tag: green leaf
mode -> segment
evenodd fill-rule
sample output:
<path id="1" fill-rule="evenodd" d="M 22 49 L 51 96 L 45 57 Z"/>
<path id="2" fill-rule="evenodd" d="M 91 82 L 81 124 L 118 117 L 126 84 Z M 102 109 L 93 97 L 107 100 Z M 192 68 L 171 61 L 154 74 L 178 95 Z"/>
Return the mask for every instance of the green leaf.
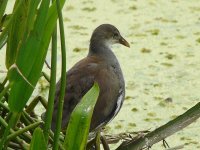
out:
<path id="1" fill-rule="evenodd" d="M 8 35 L 7 47 L 6 52 L 6 65 L 7 69 L 15 62 L 18 50 L 23 42 L 21 41 L 25 41 L 30 32 L 33 27 L 35 19 L 34 17 L 36 16 L 38 4 L 39 4 L 40 0 L 33 0 L 29 1 L 21 0 L 17 0 L 15 3 L 15 6 L 13 12 L 16 10 L 18 5 L 20 1 L 22 1 L 22 4 L 19 11 L 13 15 L 13 19 L 12 23 L 9 28 Z"/>
<path id="2" fill-rule="evenodd" d="M 34 131 L 30 146 L 30 150 L 47 150 L 47 145 L 44 138 L 43 132 L 42 132 L 41 128 L 36 128 Z"/>
<path id="3" fill-rule="evenodd" d="M 24 33 L 26 24 L 27 6 L 27 2 L 23 0 L 20 10 L 14 15 L 13 14 L 13 19 L 12 23 L 9 28 L 8 31 L 8 37 L 6 53 L 6 66 L 8 70 L 9 68 L 15 61 L 17 53 L 17 49 L 18 49 L 21 43 L 20 41 L 22 40 Z M 13 12 L 17 7 L 19 3 L 20 0 L 16 0 Z"/>
<path id="4" fill-rule="evenodd" d="M 12 111 L 16 111 L 18 112 L 22 110 L 32 93 L 34 89 L 33 86 L 35 86 L 40 76 L 45 59 L 47 53 L 48 47 L 50 40 L 51 35 L 55 26 L 57 19 L 56 3 L 54 2 L 50 8 L 47 4 L 47 0 L 43 0 L 40 6 L 41 10 L 42 11 L 39 10 L 37 14 L 39 15 L 36 19 L 34 27 L 26 41 L 24 41 L 24 43 L 19 50 L 18 55 L 16 59 L 16 65 L 13 67 L 9 69 L 9 80 L 11 84 L 11 88 L 9 100 L 9 106 L 11 110 Z M 61 0 L 61 6 L 63 6 L 65 1 L 66 0 Z M 48 13 L 48 16 L 46 16 L 46 13 Z M 48 8 L 46 11 L 46 7 Z M 20 104 L 19 102 L 20 99 Z"/>
<path id="5" fill-rule="evenodd" d="M 46 49 L 41 49 L 39 48 L 42 43 L 42 39 L 44 32 L 50 32 L 46 30 L 45 29 L 50 0 L 43 0 L 38 11 L 38 14 L 36 18 L 33 30 L 30 33 L 29 37 L 25 40 L 23 40 L 23 42 L 18 52 L 15 64 L 16 64 L 14 68 L 12 66 L 11 71 L 10 73 L 9 71 L 9 79 L 11 83 L 11 91 L 9 99 L 9 106 L 11 110 L 12 111 L 16 111 L 18 112 L 22 110 L 29 98 L 33 91 L 33 86 L 35 86 L 38 79 L 39 79 L 42 68 L 44 61 L 43 63 L 39 63 L 37 62 L 38 57 L 43 57 L 41 54 L 42 51 L 47 51 L 47 47 Z M 31 72 L 32 71 L 33 71 L 34 77 L 30 74 Z M 22 101 L 19 104 L 18 100 Z M 35 67 L 36 61 L 37 65 Z"/>
<path id="6" fill-rule="evenodd" d="M 64 144 L 65 149 L 69 150 L 73 150 L 77 149 L 80 150 L 84 150 L 87 142 L 90 125 L 91 119 L 93 113 L 94 107 L 96 103 L 99 93 L 99 88 L 96 82 L 94 85 L 82 99 L 80 103 L 76 106 L 70 118 L 69 124 L 68 125 L 66 134 Z"/>
<path id="7" fill-rule="evenodd" d="M 27 19 L 26 30 L 26 34 L 29 34 L 30 32 L 33 28 L 33 27 L 35 20 L 35 16 L 36 18 L 38 4 L 39 4 L 41 0 L 30 0 L 28 6 L 28 8 L 27 13 L 28 11 Z"/>

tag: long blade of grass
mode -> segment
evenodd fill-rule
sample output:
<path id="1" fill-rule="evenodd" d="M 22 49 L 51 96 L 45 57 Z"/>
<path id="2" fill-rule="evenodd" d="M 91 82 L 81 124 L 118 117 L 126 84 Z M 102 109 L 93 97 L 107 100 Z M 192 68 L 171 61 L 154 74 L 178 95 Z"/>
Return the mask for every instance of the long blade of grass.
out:
<path id="1" fill-rule="evenodd" d="M 33 88 L 30 84 L 34 86 L 36 85 L 36 83 L 40 76 L 41 69 L 39 71 L 38 67 L 34 67 L 35 62 L 37 58 L 37 57 L 41 57 L 40 54 L 41 49 L 39 49 L 45 29 L 45 24 L 49 7 L 49 1 L 51 0 L 43 0 L 38 11 L 38 13 L 33 30 L 31 31 L 30 35 L 27 39 L 22 45 L 18 52 L 17 59 L 16 57 L 16 62 L 17 70 L 16 68 L 12 69 L 9 70 L 9 79 L 12 85 L 11 91 L 8 103 L 11 110 L 11 111 L 15 111 L 19 112 L 22 110 L 31 94 L 33 90 Z M 30 76 L 33 76 L 33 75 L 30 75 L 31 70 L 34 70 L 34 75 L 35 76 L 31 78 Z M 41 67 L 40 68 L 42 68 L 43 64 L 38 64 L 36 65 Z M 20 99 L 21 101 L 20 103 L 15 99 Z"/>
<path id="2" fill-rule="evenodd" d="M 56 122 L 56 128 L 54 136 L 54 139 L 53 150 L 58 150 L 59 144 L 59 138 L 61 127 L 62 120 L 62 116 L 64 100 L 65 93 L 66 81 L 66 55 L 65 38 L 64 27 L 62 14 L 61 9 L 62 9 L 60 5 L 60 1 L 58 0 L 56 0 L 57 12 L 58 12 L 59 24 L 60 29 L 61 43 L 61 50 L 62 60 L 61 77 L 61 83 L 59 99 L 58 110 Z"/>
<path id="3" fill-rule="evenodd" d="M 22 3 L 20 10 L 19 9 L 18 13 L 14 14 L 12 23 L 9 28 L 8 37 L 7 47 L 6 52 L 6 65 L 7 69 L 15 62 L 18 50 L 23 42 L 24 41 L 26 40 L 30 32 L 33 27 L 37 10 L 38 5 L 40 1 L 41 0 L 31 0 L 27 1 L 23 0 Z M 13 12 L 14 12 L 17 7 L 17 6 L 21 0 L 17 0 L 15 3 L 15 6 Z"/>
<path id="4" fill-rule="evenodd" d="M 71 115 L 70 120 L 68 125 L 66 134 L 64 144 L 65 149 L 70 150 L 76 150 L 74 149 L 80 150 L 84 150 L 87 142 L 90 125 L 91 119 L 93 113 L 94 107 L 96 103 L 99 93 L 99 88 L 97 84 L 95 83 L 94 85 L 83 98 L 81 101 L 75 108 Z"/>
<path id="5" fill-rule="evenodd" d="M 49 133 L 51 125 L 52 117 L 54 102 L 56 86 L 56 73 L 57 57 L 57 26 L 56 26 L 52 36 L 52 44 L 51 61 L 51 70 L 50 85 L 48 99 L 48 105 L 45 118 L 44 135 L 46 142 L 48 141 Z"/>
<path id="6" fill-rule="evenodd" d="M 42 0 L 30 0 L 28 6 L 28 11 L 27 20 L 26 27 L 26 31 L 25 35 L 28 35 L 33 28 L 34 22 L 35 22 L 35 18 L 37 13 L 37 8 L 39 4 L 41 1 Z"/>
<path id="7" fill-rule="evenodd" d="M 27 63 L 30 63 L 30 57 L 31 59 L 33 57 L 32 52 L 35 52 L 35 48 L 32 49 L 32 51 L 28 51 L 31 53 L 29 57 L 22 53 L 18 55 L 23 55 L 24 59 L 20 60 L 19 60 L 23 66 L 23 64 L 26 64 L 26 67 L 25 67 L 18 66 L 21 71 L 26 79 L 28 80 L 26 81 L 15 71 L 15 76 L 10 77 L 10 81 L 15 81 L 15 87 L 13 91 L 11 90 L 12 99 L 18 99 L 23 100 L 20 105 L 17 101 L 13 100 L 12 101 L 9 106 L 11 107 L 13 111 L 20 111 L 25 105 L 28 99 L 32 93 L 33 91 L 33 87 L 29 84 L 26 82 L 29 81 L 34 86 L 38 80 L 43 66 L 47 51 L 48 46 L 50 41 L 50 38 L 56 23 L 57 16 L 56 7 L 56 3 L 54 2 L 50 8 L 48 12 L 48 15 L 46 25 L 43 20 L 42 24 L 45 24 L 45 31 L 43 35 L 42 34 L 41 42 L 38 49 L 37 50 L 38 54 L 35 59 L 33 63 L 32 61 L 32 67 Z M 61 6 L 63 6 L 65 1 L 66 0 L 61 0 Z M 34 34 L 40 34 L 40 30 Z M 34 44 L 32 43 L 28 43 L 32 45 Z M 22 71 L 27 70 L 24 72 Z M 20 69 L 24 68 L 23 69 L 23 70 Z M 28 69 L 28 70 L 25 69 L 29 68 Z M 38 51 L 39 48 L 39 53 Z"/>

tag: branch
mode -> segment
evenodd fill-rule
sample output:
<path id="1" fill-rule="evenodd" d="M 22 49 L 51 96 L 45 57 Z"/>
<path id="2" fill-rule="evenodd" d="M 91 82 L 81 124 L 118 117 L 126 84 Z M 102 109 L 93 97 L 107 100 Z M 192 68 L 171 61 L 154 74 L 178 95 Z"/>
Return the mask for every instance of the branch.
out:
<path id="1" fill-rule="evenodd" d="M 142 149 L 151 147 L 154 144 L 177 132 L 191 124 L 193 122 L 197 120 L 200 116 L 200 102 L 198 103 L 183 114 L 179 116 L 175 119 L 160 127 L 140 138 L 136 140 L 126 141 L 121 144 L 116 150 L 140 150 Z"/>

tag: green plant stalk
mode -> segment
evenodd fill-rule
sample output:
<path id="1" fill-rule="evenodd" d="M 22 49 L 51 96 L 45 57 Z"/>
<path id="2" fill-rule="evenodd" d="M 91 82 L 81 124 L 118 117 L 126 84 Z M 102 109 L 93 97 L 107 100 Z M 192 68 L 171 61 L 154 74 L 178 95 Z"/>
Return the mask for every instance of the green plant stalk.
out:
<path id="1" fill-rule="evenodd" d="M 27 118 L 27 114 L 26 116 L 23 112 L 21 115 L 21 119 L 25 119 L 23 121 L 25 122 L 22 122 L 26 125 L 27 124 L 28 125 L 34 122 L 32 121 L 31 123 L 30 120 L 31 119 Z M 7 111 L 9 111 L 8 105 L 7 107 L 4 103 L 0 102 L 0 106 Z M 2 122 L 0 119 L 0 124 L 4 126 L 6 128 L 7 127 L 7 123 L 4 121 L 6 121 L 4 118 Z M 28 138 L 30 141 L 31 138 L 29 134 L 26 135 L 24 132 L 24 137 Z M 11 133 L 15 133 L 14 132 L 11 128 Z M 30 117 L 29 115 L 28 117 Z"/>
<path id="2" fill-rule="evenodd" d="M 9 142 L 7 149 L 8 150 L 15 149 L 13 150 L 20 149 L 21 149 L 21 146 L 17 143 L 13 142 Z"/>
<path id="3" fill-rule="evenodd" d="M 2 83 L 3 86 L 5 86 L 5 84 L 6 84 L 8 80 L 7 76 L 6 76 Z"/>
<path id="4" fill-rule="evenodd" d="M 32 135 L 31 135 L 28 133 L 24 133 L 19 136 L 22 140 L 23 138 L 23 141 L 27 142 L 25 143 L 30 143 L 31 139 L 32 139 Z M 19 128 L 15 129 L 18 130 L 19 130 Z"/>
<path id="5" fill-rule="evenodd" d="M 32 123 L 30 122 L 29 119 L 28 120 L 24 114 L 23 112 L 20 119 L 24 124 L 26 126 L 30 124 Z"/>
<path id="6" fill-rule="evenodd" d="M 7 101 L 8 100 L 4 97 L 2 97 L 2 99 L 0 101 L 1 102 L 3 103 Z"/>
<path id="7" fill-rule="evenodd" d="M 9 111 L 8 105 L 7 107 L 4 103 L 3 104 L 0 100 L 0 106 L 4 109 L 8 111 Z"/>
<path id="8" fill-rule="evenodd" d="M 7 135 L 6 141 L 8 141 L 24 133 L 25 132 L 31 130 L 29 129 L 34 129 L 40 125 L 42 123 L 40 122 L 36 122 L 32 124 L 31 124 L 28 126 L 27 126 L 24 128 L 20 130 L 17 130 L 17 131 L 13 133 L 8 136 Z"/>
<path id="9" fill-rule="evenodd" d="M 10 88 L 10 84 L 8 84 L 3 90 L 0 94 L 0 102 L 2 98 L 6 93 L 9 89 Z"/>
<path id="10" fill-rule="evenodd" d="M 42 76 L 49 82 L 50 82 L 50 77 L 44 72 L 42 72 Z"/>
<path id="11" fill-rule="evenodd" d="M 47 109 L 47 101 L 44 97 L 40 96 L 39 95 L 39 100 L 45 109 Z"/>
<path id="12" fill-rule="evenodd" d="M 17 143 L 19 143 L 25 150 L 26 148 L 26 144 L 23 140 L 18 137 L 16 137 L 16 139 Z M 6 128 L 8 125 L 2 117 L 0 115 L 0 123 Z M 12 129 L 9 131 L 12 133 L 16 132 Z"/>
<path id="13" fill-rule="evenodd" d="M 39 98 L 37 97 L 36 96 L 26 108 L 26 112 L 29 113 L 31 113 L 34 109 L 38 103 L 39 102 Z"/>
<path id="14" fill-rule="evenodd" d="M 0 150 L 2 150 L 2 148 L 3 148 L 7 137 L 9 133 L 11 128 L 15 126 L 21 114 L 19 113 L 12 113 L 12 115 L 9 121 L 9 123 L 4 133 L 0 143 Z"/>
<path id="15" fill-rule="evenodd" d="M 7 127 L 7 124 L 5 120 L 0 116 L 0 124 L 4 126 L 5 127 Z"/>
<path id="16" fill-rule="evenodd" d="M 100 140 L 101 134 L 100 136 L 100 131 L 97 131 L 96 135 L 95 144 L 95 148 L 96 150 L 100 150 Z"/>
<path id="17" fill-rule="evenodd" d="M 12 115 L 12 112 L 8 111 L 8 113 L 6 117 L 6 118 L 3 119 L 7 122 L 9 122 L 10 119 Z M 7 107 L 7 106 L 6 105 L 6 107 Z M 2 133 L 2 135 L 3 135 L 3 134 Z"/>
<path id="18" fill-rule="evenodd" d="M 50 130 L 49 135 L 49 139 L 51 144 L 53 144 L 54 140 L 53 142 L 54 133 Z M 59 147 L 61 150 L 65 150 L 64 146 L 61 144 L 63 142 L 59 141 L 58 145 L 59 143 Z M 62 137 L 60 135 L 59 139 L 60 137 L 60 141 Z M 63 138 L 62 141 L 64 140 Z"/>
<path id="19" fill-rule="evenodd" d="M 66 82 L 66 54 L 65 39 L 64 30 L 63 19 L 60 5 L 60 1 L 58 0 L 56 0 L 58 16 L 59 20 L 60 33 L 61 39 L 61 47 L 62 61 L 62 65 L 61 78 L 61 82 L 60 93 L 58 109 L 56 124 L 56 128 L 54 136 L 54 141 L 53 150 L 58 150 L 59 144 L 58 146 L 59 141 L 59 137 L 61 129 L 62 117 L 63 108 L 65 92 Z"/>
<path id="20" fill-rule="evenodd" d="M 52 116 L 53 110 L 54 102 L 56 87 L 56 74 L 57 58 L 57 26 L 55 26 L 55 29 L 52 36 L 52 43 L 51 60 L 51 71 L 50 84 L 48 100 L 48 104 L 45 118 L 44 133 L 44 135 L 46 143 L 48 143 L 49 132 L 51 127 Z"/>
<path id="21" fill-rule="evenodd" d="M 30 117 L 30 116 L 27 112 L 23 110 L 22 112 L 27 119 L 32 123 L 34 123 L 34 119 Z"/>

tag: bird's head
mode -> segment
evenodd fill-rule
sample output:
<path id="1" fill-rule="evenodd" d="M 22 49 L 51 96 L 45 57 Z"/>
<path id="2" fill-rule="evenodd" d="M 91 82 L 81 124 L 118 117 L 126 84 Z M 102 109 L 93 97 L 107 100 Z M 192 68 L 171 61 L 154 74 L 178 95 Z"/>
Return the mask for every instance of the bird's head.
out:
<path id="1" fill-rule="evenodd" d="M 130 47 L 129 43 L 122 37 L 118 29 L 114 26 L 110 24 L 103 24 L 99 26 L 94 30 L 92 35 L 91 38 L 90 42 L 93 43 L 93 42 L 96 43 L 96 42 L 103 43 L 109 46 L 113 46 L 111 45 L 118 43 L 128 47 Z"/>

